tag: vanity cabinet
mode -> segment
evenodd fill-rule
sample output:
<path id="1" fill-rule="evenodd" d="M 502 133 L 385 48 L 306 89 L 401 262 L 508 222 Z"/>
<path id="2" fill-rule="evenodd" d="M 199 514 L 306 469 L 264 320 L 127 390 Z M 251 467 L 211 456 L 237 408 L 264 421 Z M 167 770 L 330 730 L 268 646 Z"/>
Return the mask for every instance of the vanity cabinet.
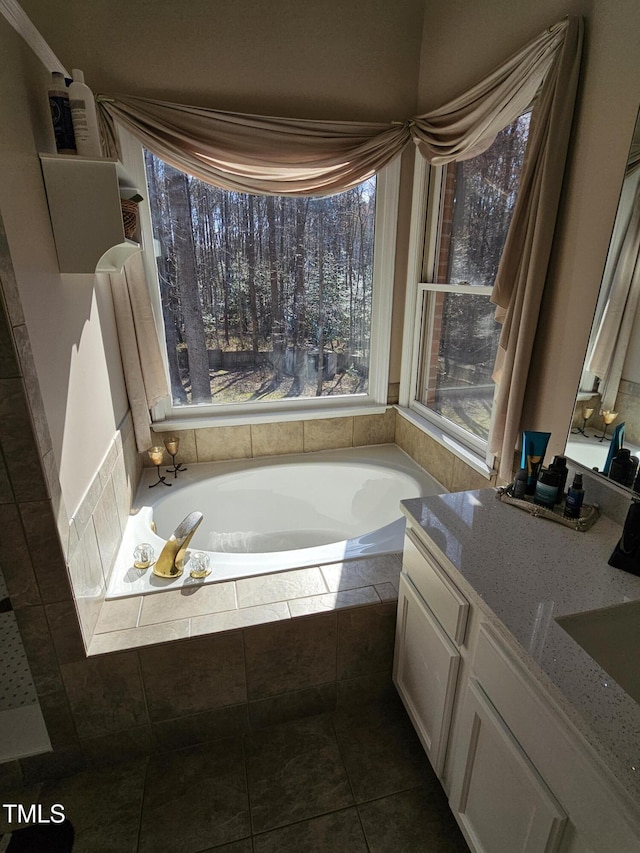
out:
<path id="1" fill-rule="evenodd" d="M 400 579 L 393 677 L 399 693 L 436 774 L 440 777 L 443 771 L 461 656 L 459 648 L 465 633 L 468 603 L 434 561 L 430 559 L 415 536 L 409 532 L 405 543 L 404 570 Z"/>
<path id="2" fill-rule="evenodd" d="M 635 853 L 640 849 L 638 809 L 631 803 L 597 753 L 555 699 L 527 655 L 495 617 L 424 532 L 407 527 L 399 595 L 394 680 L 412 722 L 449 799 L 449 805 L 473 853 Z"/>
<path id="3" fill-rule="evenodd" d="M 40 158 L 60 273 L 120 272 L 127 257 L 141 250 L 140 239 L 126 239 L 120 199 L 130 199 L 138 193 L 120 163 L 113 159 L 96 159 L 74 155 L 55 155 L 41 154 Z"/>

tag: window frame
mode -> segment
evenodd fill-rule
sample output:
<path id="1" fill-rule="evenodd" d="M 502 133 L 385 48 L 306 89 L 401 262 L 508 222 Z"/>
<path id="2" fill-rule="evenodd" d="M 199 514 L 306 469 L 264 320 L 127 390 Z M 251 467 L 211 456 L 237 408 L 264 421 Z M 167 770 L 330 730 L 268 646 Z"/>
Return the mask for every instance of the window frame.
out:
<path id="1" fill-rule="evenodd" d="M 276 401 L 244 403 L 220 403 L 174 406 L 170 394 L 151 411 L 152 427 L 160 430 L 165 423 L 170 428 L 186 428 L 335 417 L 384 412 L 387 407 L 392 313 L 401 158 L 397 157 L 377 174 L 373 275 L 372 285 L 371 333 L 368 390 L 363 394 L 334 397 L 295 398 Z M 142 145 L 129 132 L 119 129 L 122 161 L 139 185 L 145 198 L 139 206 L 145 268 L 148 279 L 157 332 L 166 374 L 169 378 L 164 327 L 149 203 Z"/>
<path id="2" fill-rule="evenodd" d="M 408 258 L 408 270 L 405 302 L 399 407 L 400 414 L 410 420 L 487 478 L 493 473 L 494 455 L 489 453 L 487 441 L 472 434 L 427 407 L 416 398 L 422 363 L 422 352 L 428 348 L 428 340 L 423 343 L 423 328 L 431 339 L 431 326 L 423 321 L 424 312 L 432 309 L 432 302 L 427 294 L 443 292 L 469 293 L 477 295 L 490 295 L 493 287 L 435 283 L 440 215 L 445 167 L 430 165 L 417 150 L 415 156 Z"/>

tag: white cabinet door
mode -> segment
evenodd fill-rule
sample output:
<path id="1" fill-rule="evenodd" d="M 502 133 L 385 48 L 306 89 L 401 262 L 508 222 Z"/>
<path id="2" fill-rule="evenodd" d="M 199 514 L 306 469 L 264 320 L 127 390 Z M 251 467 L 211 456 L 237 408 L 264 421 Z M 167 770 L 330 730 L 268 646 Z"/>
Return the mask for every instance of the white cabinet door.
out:
<path id="1" fill-rule="evenodd" d="M 476 679 L 472 678 L 467 685 L 453 770 L 450 805 L 474 853 L 554 853 L 559 847 L 567 819 L 566 814 L 485 694 Z"/>
<path id="2" fill-rule="evenodd" d="M 444 763 L 454 698 L 460 655 L 405 574 L 400 579 L 393 679 L 437 776 L 441 776 Z"/>

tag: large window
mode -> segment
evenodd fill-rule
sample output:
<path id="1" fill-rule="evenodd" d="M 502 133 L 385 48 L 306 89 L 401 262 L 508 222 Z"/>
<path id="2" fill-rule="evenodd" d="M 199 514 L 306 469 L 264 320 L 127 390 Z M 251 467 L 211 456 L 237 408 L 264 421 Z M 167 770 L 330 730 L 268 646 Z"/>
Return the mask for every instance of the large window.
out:
<path id="1" fill-rule="evenodd" d="M 388 347 L 388 326 L 391 277 L 380 262 L 380 233 L 394 230 L 383 222 L 381 206 L 389 212 L 389 179 L 384 173 L 338 195 L 320 198 L 257 196 L 218 189 L 176 170 L 147 151 L 145 158 L 173 414 L 189 407 L 215 406 L 218 412 L 248 412 L 261 407 L 323 406 L 328 407 L 386 402 L 385 358 Z M 393 267 L 393 244 L 386 240 L 388 271 Z M 381 280 L 387 279 L 388 294 Z"/>
<path id="2" fill-rule="evenodd" d="M 527 113 L 502 131 L 488 150 L 475 158 L 430 171 L 428 192 L 429 214 L 426 218 L 421 280 L 416 289 L 414 337 L 409 405 L 417 412 L 479 453 L 485 450 L 491 418 L 494 384 L 491 378 L 501 329 L 494 318 L 495 306 L 489 301 L 515 203 L 528 135 L 529 117 Z"/>

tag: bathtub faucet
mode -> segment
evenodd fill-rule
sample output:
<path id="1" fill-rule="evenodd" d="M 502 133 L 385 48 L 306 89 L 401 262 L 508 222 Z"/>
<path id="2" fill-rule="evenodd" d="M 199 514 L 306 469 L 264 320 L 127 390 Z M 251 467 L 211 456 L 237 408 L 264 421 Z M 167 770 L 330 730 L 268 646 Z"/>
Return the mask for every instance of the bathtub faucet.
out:
<path id="1" fill-rule="evenodd" d="M 170 578 L 178 577 L 182 574 L 187 548 L 192 538 L 203 517 L 202 512 L 194 511 L 187 516 L 178 526 L 165 545 L 153 568 L 153 573 L 161 577 Z"/>

